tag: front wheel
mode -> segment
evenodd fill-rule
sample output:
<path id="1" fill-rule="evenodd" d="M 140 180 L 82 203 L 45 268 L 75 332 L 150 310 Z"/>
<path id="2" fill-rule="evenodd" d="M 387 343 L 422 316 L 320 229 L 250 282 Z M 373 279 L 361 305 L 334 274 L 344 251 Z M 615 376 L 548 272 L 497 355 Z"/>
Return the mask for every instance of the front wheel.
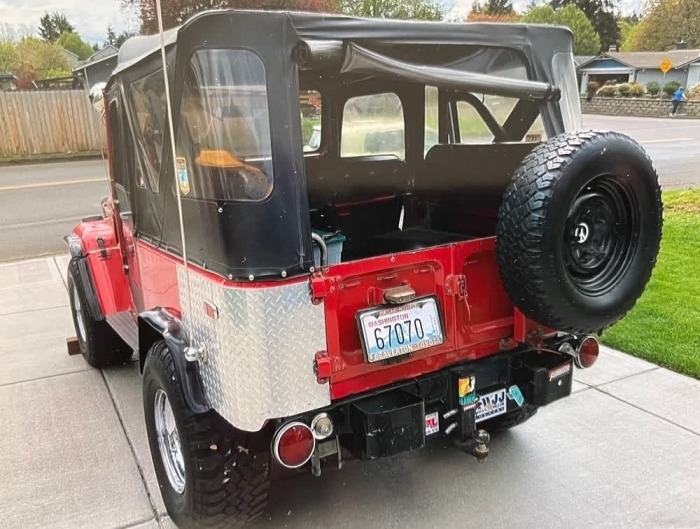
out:
<path id="1" fill-rule="evenodd" d="M 255 434 L 248 434 L 234 429 L 214 411 L 196 415 L 187 408 L 180 389 L 177 373 L 172 354 L 163 341 L 154 344 L 145 361 L 143 377 L 143 401 L 147 434 L 154 466 L 165 506 L 171 518 L 180 528 L 213 527 L 238 527 L 259 517 L 266 507 L 270 480 L 269 451 L 256 450 L 253 444 Z"/>
<path id="2" fill-rule="evenodd" d="M 90 309 L 87 297 L 87 286 L 83 282 L 78 269 L 78 262 L 74 259 L 68 266 L 67 284 L 73 321 L 80 351 L 87 363 L 96 368 L 101 368 L 125 364 L 132 358 L 133 351 L 117 334 L 104 319 L 98 319 Z"/>

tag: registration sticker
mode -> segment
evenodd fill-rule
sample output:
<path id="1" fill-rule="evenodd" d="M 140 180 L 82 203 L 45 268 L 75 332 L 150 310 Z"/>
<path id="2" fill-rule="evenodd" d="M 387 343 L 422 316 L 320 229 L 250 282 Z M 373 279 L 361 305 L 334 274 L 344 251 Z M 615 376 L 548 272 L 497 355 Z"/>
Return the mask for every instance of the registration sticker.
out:
<path id="1" fill-rule="evenodd" d="M 434 434 L 439 432 L 439 412 L 433 412 L 425 416 L 425 432 L 426 436 Z"/>
<path id="2" fill-rule="evenodd" d="M 479 422 L 488 419 L 492 418 L 505 413 L 507 405 L 506 390 L 504 389 L 500 389 L 488 394 L 479 396 L 476 405 L 476 418 L 475 422 Z"/>
<path id="3" fill-rule="evenodd" d="M 524 403 L 524 397 L 520 389 L 517 385 L 512 385 L 508 390 L 508 398 L 514 400 L 519 407 Z"/>
<path id="4" fill-rule="evenodd" d="M 177 174 L 177 178 L 180 191 L 182 194 L 186 195 L 190 193 L 190 186 L 187 168 L 187 163 L 185 157 L 177 157 L 176 160 Z"/>

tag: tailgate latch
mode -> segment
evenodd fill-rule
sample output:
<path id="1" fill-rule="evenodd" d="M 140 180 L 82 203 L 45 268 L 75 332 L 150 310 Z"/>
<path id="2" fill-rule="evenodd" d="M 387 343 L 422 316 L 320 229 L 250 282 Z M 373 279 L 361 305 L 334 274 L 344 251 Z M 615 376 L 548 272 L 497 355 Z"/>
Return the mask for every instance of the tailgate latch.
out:
<path id="1" fill-rule="evenodd" d="M 458 275 L 450 275 L 446 277 L 445 286 L 446 293 L 447 295 L 456 297 L 461 300 L 465 298 L 467 294 L 466 285 L 466 276 L 462 274 Z"/>

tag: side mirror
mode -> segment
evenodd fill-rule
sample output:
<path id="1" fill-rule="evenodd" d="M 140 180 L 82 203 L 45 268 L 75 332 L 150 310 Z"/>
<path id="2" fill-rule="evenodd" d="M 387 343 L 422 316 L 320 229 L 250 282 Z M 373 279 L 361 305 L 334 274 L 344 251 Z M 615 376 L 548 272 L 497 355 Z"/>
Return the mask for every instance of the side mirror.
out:
<path id="1" fill-rule="evenodd" d="M 89 98 L 91 103 L 96 110 L 101 114 L 104 112 L 104 90 L 107 83 L 101 82 L 92 86 L 89 93 Z"/>

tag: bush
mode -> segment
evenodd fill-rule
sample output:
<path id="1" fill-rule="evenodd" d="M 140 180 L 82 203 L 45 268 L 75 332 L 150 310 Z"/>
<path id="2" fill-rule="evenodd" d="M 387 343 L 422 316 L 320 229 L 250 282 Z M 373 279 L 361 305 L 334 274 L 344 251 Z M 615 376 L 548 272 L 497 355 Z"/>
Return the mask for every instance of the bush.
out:
<path id="1" fill-rule="evenodd" d="M 624 84 L 620 84 L 617 88 L 617 91 L 621 97 L 627 97 L 630 95 L 631 85 L 628 83 L 622 83 Z"/>
<path id="2" fill-rule="evenodd" d="M 604 86 L 614 86 L 618 83 L 617 82 L 616 80 L 607 80 L 606 82 L 605 80 Z"/>
<path id="3" fill-rule="evenodd" d="M 597 95 L 605 97 L 614 97 L 616 94 L 616 90 L 615 86 L 611 85 L 605 85 L 597 91 Z"/>
<path id="4" fill-rule="evenodd" d="M 664 94 L 671 96 L 676 92 L 681 85 L 679 82 L 675 81 L 670 81 L 665 84 L 664 85 L 662 91 L 663 89 Z"/>
<path id="5" fill-rule="evenodd" d="M 630 89 L 629 96 L 637 98 L 642 97 L 645 95 L 645 91 L 644 86 L 638 83 L 633 83 L 630 85 Z"/>
<path id="6" fill-rule="evenodd" d="M 597 82 L 593 81 L 592 81 L 588 83 L 588 89 L 589 93 L 596 93 L 596 92 L 600 87 L 600 86 Z"/>
<path id="7" fill-rule="evenodd" d="M 700 100 L 700 84 L 696 84 L 696 85 L 690 88 L 686 94 L 687 98 L 690 100 Z"/>
<path id="8" fill-rule="evenodd" d="M 661 88 L 659 83 L 655 81 L 651 81 L 646 84 L 646 87 L 647 91 L 650 95 L 654 96 L 658 95 L 661 89 Z"/>

